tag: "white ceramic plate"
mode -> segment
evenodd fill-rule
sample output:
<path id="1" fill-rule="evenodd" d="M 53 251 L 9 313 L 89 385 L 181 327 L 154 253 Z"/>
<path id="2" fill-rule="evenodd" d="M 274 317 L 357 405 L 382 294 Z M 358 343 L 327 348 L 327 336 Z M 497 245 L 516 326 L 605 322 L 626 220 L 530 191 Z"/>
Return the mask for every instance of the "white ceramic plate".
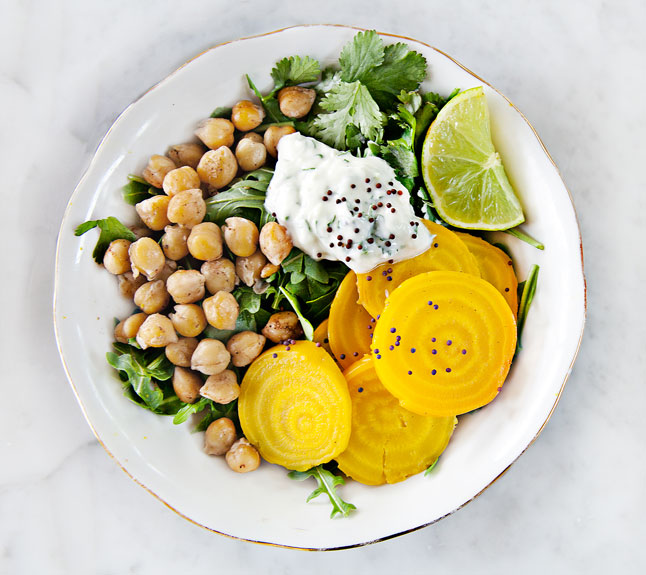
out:
<path id="1" fill-rule="evenodd" d="M 454 89 L 484 85 L 491 113 L 494 140 L 528 216 L 523 229 L 546 244 L 542 252 L 505 235 L 522 281 L 532 263 L 541 265 L 539 285 L 523 335 L 523 348 L 499 397 L 483 410 L 462 417 L 446 452 L 431 477 L 419 475 L 398 484 L 373 488 L 350 481 L 343 489 L 343 497 L 359 509 L 349 519 L 329 520 L 330 507 L 324 496 L 308 504 L 304 501 L 315 485 L 289 480 L 283 468 L 264 463 L 258 471 L 242 476 L 229 471 L 223 458 L 208 457 L 201 451 L 202 434 L 192 434 L 188 425 L 174 426 L 171 419 L 146 412 L 123 398 L 120 384 L 104 359 L 112 341 L 113 318 L 129 314 L 133 304 L 119 297 L 115 279 L 94 263 L 90 255 L 96 238 L 92 232 L 79 239 L 72 234 L 76 226 L 86 220 L 113 215 L 131 224 L 135 210 L 123 203 L 120 190 L 130 173 L 140 173 L 151 153 L 164 153 L 166 146 L 191 140 L 194 126 L 217 106 L 230 105 L 249 94 L 243 74 L 250 74 L 262 91 L 271 88 L 270 71 L 276 60 L 295 54 L 310 55 L 327 64 L 336 61 L 342 46 L 354 36 L 356 29 L 336 26 L 310 26 L 292 28 L 217 46 L 189 62 L 128 107 L 109 131 L 73 195 L 63 219 L 58 243 L 54 315 L 58 342 L 65 369 L 87 419 L 102 444 L 123 469 L 149 491 L 186 518 L 213 531 L 253 541 L 302 548 L 328 549 L 354 546 L 394 536 L 434 522 L 469 502 L 502 474 L 539 434 L 555 407 L 578 350 L 585 317 L 585 293 L 580 234 L 571 199 L 551 159 L 530 124 L 505 97 L 442 52 L 412 39 L 402 39 L 427 58 L 430 75 L 422 89 L 447 94 Z M 401 41 L 399 37 L 384 35 L 386 43 Z"/>

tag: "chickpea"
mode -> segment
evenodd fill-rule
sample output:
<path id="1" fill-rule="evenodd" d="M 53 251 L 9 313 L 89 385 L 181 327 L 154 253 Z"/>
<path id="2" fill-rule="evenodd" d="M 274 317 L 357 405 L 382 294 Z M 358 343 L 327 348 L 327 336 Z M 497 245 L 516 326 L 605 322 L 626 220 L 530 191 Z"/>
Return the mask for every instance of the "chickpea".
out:
<path id="1" fill-rule="evenodd" d="M 265 112 L 263 107 L 248 100 L 243 100 L 234 105 L 231 118 L 233 125 L 239 130 L 243 132 L 247 132 L 256 128 L 261 124 L 265 116 Z"/>
<path id="2" fill-rule="evenodd" d="M 180 401 L 191 404 L 195 402 L 200 396 L 199 392 L 203 382 L 199 374 L 182 367 L 176 367 L 173 373 L 172 382 L 173 388 Z"/>
<path id="3" fill-rule="evenodd" d="M 167 280 L 166 287 L 169 293 L 177 304 L 190 304 L 201 300 L 205 294 L 205 287 L 204 289 L 205 280 L 201 273 L 196 270 L 179 270 L 172 274 Z"/>
<path id="4" fill-rule="evenodd" d="M 316 97 L 316 92 L 312 89 L 295 86 L 282 88 L 278 93 L 278 101 L 281 112 L 286 116 L 292 118 L 302 118 L 309 113 Z"/>
<path id="5" fill-rule="evenodd" d="M 130 338 L 136 337 L 139 328 L 148 316 L 144 313 L 136 313 L 123 320 L 115 327 L 114 334 L 116 341 L 123 343 L 127 343 Z"/>
<path id="6" fill-rule="evenodd" d="M 232 357 L 232 362 L 235 367 L 242 367 L 248 365 L 259 356 L 263 349 L 266 341 L 265 337 L 252 331 L 243 331 L 232 336 L 228 341 L 226 346 Z"/>
<path id="7" fill-rule="evenodd" d="M 229 249 L 237 256 L 247 257 L 252 255 L 256 251 L 258 243 L 259 235 L 258 229 L 255 223 L 247 219 L 239 217 L 230 217 L 225 220 L 225 223 L 222 227 L 225 241 Z"/>
<path id="8" fill-rule="evenodd" d="M 181 191 L 199 188 L 200 186 L 200 179 L 195 169 L 189 166 L 184 166 L 170 171 L 165 177 L 163 181 L 163 187 L 164 191 L 168 196 L 172 196 Z"/>
<path id="9" fill-rule="evenodd" d="M 280 267 L 279 265 L 271 264 L 273 263 L 268 263 L 263 267 L 261 271 L 260 276 L 263 280 L 269 277 L 275 273 L 279 271 Z"/>
<path id="10" fill-rule="evenodd" d="M 267 150 L 262 142 L 259 143 L 247 138 L 241 139 L 236 148 L 235 153 L 236 158 L 241 169 L 245 171 L 252 171 L 261 167 L 265 164 L 267 155 Z"/>
<path id="11" fill-rule="evenodd" d="M 161 230 L 170 223 L 167 214 L 170 199 L 168 196 L 159 194 L 136 204 L 135 208 L 139 216 L 145 225 L 152 230 L 157 231 Z"/>
<path id="12" fill-rule="evenodd" d="M 202 396 L 210 399 L 216 403 L 221 404 L 227 404 L 238 398 L 240 394 L 240 389 L 235 372 L 227 369 L 218 374 L 209 376 L 200 391 Z"/>
<path id="13" fill-rule="evenodd" d="M 255 253 L 248 257 L 237 257 L 235 266 L 237 275 L 244 284 L 250 287 L 254 285 L 260 278 L 261 272 L 267 262 L 265 257 L 259 249 Z"/>
<path id="14" fill-rule="evenodd" d="M 146 349 L 149 347 L 159 348 L 178 341 L 177 335 L 169 318 L 163 315 L 157 313 L 147 317 L 140 327 L 136 336 L 136 340 L 142 349 Z"/>
<path id="15" fill-rule="evenodd" d="M 229 292 L 233 291 L 236 283 L 235 265 L 229 259 L 217 259 L 219 260 L 208 261 L 202 264 L 200 271 L 205 278 L 207 289 L 212 295 L 220 291 Z"/>
<path id="16" fill-rule="evenodd" d="M 237 173 L 238 169 L 237 159 L 229 147 L 221 147 L 216 150 L 211 150 L 205 153 L 198 164 L 197 171 L 201 181 L 217 189 L 223 188 L 233 180 Z"/>
<path id="17" fill-rule="evenodd" d="M 264 144 L 268 152 L 272 157 L 276 158 L 278 154 L 277 148 L 279 140 L 284 136 L 296 132 L 295 128 L 288 126 L 269 126 L 265 132 L 264 137 Z"/>
<path id="18" fill-rule="evenodd" d="M 234 329 L 235 327 L 239 312 L 239 306 L 234 296 L 230 293 L 221 291 L 212 296 L 205 299 L 202 304 L 204 313 L 209 324 L 217 329 L 226 330 Z"/>
<path id="19" fill-rule="evenodd" d="M 179 338 L 178 342 L 168 344 L 165 349 L 165 354 L 170 362 L 177 366 L 186 367 L 190 367 L 192 355 L 198 344 L 198 340 L 194 338 Z"/>
<path id="20" fill-rule="evenodd" d="M 161 239 L 161 247 L 166 257 L 171 260 L 179 260 L 187 256 L 189 252 L 187 244 L 187 241 L 190 230 L 189 229 L 179 225 L 169 225 L 164 228 L 165 232 Z"/>
<path id="21" fill-rule="evenodd" d="M 115 275 L 119 275 L 128 272 L 131 268 L 128 252 L 131 242 L 124 239 L 117 239 L 110 243 L 104 255 L 103 264 L 106 270 Z"/>
<path id="22" fill-rule="evenodd" d="M 118 276 L 118 285 L 121 295 L 132 300 L 137 289 L 146 282 L 146 277 L 142 275 L 138 275 L 135 279 L 132 270 Z"/>
<path id="23" fill-rule="evenodd" d="M 137 240 L 143 237 L 152 237 L 152 230 L 145 226 L 133 225 L 128 227 L 135 235 Z"/>
<path id="24" fill-rule="evenodd" d="M 262 252 L 273 265 L 280 265 L 284 259 L 288 256 L 292 249 L 293 245 L 290 235 L 286 228 L 276 222 L 268 222 L 262 228 L 259 239 L 260 244 L 260 248 Z"/>
<path id="25" fill-rule="evenodd" d="M 166 262 L 163 252 L 161 248 L 154 239 L 147 237 L 143 237 L 130 245 L 129 250 L 129 254 L 133 275 L 135 278 L 141 273 L 151 280 L 161 272 Z"/>
<path id="26" fill-rule="evenodd" d="M 207 324 L 206 318 L 202 309 L 199 305 L 191 304 L 181 304 L 174 307 L 174 313 L 171 313 L 169 316 L 175 329 L 181 336 L 188 337 L 195 337 L 201 333 L 205 328 Z"/>
<path id="27" fill-rule="evenodd" d="M 159 155 L 151 156 L 147 165 L 142 174 L 145 180 L 154 187 L 158 188 L 162 188 L 163 180 L 167 173 L 176 168 L 175 163 L 169 158 Z"/>
<path id="28" fill-rule="evenodd" d="M 201 121 L 196 129 L 195 134 L 208 148 L 214 150 L 224 146 L 229 147 L 233 145 L 234 141 L 234 124 L 229 120 L 222 118 L 208 118 Z"/>
<path id="29" fill-rule="evenodd" d="M 134 304 L 138 307 L 145 313 L 150 315 L 161 311 L 169 304 L 170 297 L 163 280 L 156 280 L 144 284 L 138 288 L 134 295 Z"/>
<path id="30" fill-rule="evenodd" d="M 232 470 L 240 473 L 244 473 L 252 471 L 258 468 L 260 464 L 260 456 L 257 450 L 243 437 L 238 440 L 234 443 L 226 454 L 225 458 L 227 463 Z"/>
<path id="31" fill-rule="evenodd" d="M 235 425 L 231 419 L 225 417 L 221 417 L 210 424 L 205 431 L 204 442 L 204 451 L 210 455 L 223 455 L 229 450 L 236 440 L 237 437 Z"/>
<path id="32" fill-rule="evenodd" d="M 177 167 L 189 166 L 194 169 L 196 169 L 200 159 L 206 150 L 201 144 L 195 143 L 188 143 L 184 144 L 180 144 L 170 147 L 167 153 L 168 157 L 174 162 Z"/>
<path id="33" fill-rule="evenodd" d="M 169 277 L 177 270 L 177 264 L 175 261 L 167 259 L 161 271 L 151 279 L 155 281 L 160 280 L 166 282 Z"/>
<path id="34" fill-rule="evenodd" d="M 209 375 L 215 375 L 225 370 L 230 362 L 230 355 L 223 343 L 220 340 L 204 338 L 199 342 L 191 358 L 191 368 L 204 374 Z"/>
<path id="35" fill-rule="evenodd" d="M 191 228 L 202 222 L 206 213 L 206 206 L 201 189 L 196 188 L 191 190 L 186 190 L 176 193 L 170 200 L 167 213 L 169 221 L 175 223 Z"/>
<path id="36" fill-rule="evenodd" d="M 206 261 L 219 259 L 222 255 L 223 249 L 222 234 L 219 227 L 215 223 L 209 222 L 202 222 L 192 228 L 187 241 L 187 247 L 192 256 L 197 259 Z"/>
<path id="37" fill-rule="evenodd" d="M 263 143 L 263 136 L 255 132 L 250 132 L 246 134 L 245 134 L 242 139 L 245 140 L 251 140 L 252 142 L 259 143 Z"/>
<path id="38" fill-rule="evenodd" d="M 278 343 L 290 339 L 295 339 L 301 336 L 303 332 L 297 315 L 291 311 L 286 311 L 273 314 L 266 325 L 261 332 L 265 337 L 274 343 Z"/>

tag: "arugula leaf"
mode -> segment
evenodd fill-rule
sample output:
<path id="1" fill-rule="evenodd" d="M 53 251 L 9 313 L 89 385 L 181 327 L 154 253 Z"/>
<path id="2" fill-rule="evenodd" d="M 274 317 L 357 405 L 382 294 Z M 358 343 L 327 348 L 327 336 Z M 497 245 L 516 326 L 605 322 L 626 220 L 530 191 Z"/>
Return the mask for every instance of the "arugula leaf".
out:
<path id="1" fill-rule="evenodd" d="M 507 234 L 511 235 L 540 250 L 544 250 L 544 244 L 524 233 L 519 227 L 503 230 Z"/>
<path id="2" fill-rule="evenodd" d="M 342 150 L 347 148 L 346 137 L 346 125 L 353 124 L 365 138 L 372 140 L 378 140 L 382 139 L 385 117 L 369 91 L 361 82 L 356 81 L 351 83 L 342 82 L 330 90 L 320 104 L 321 108 L 329 113 L 321 113 L 314 119 L 313 124 L 319 138 L 326 143 L 338 149 Z"/>
<path id="3" fill-rule="evenodd" d="M 225 118 L 229 119 L 231 116 L 232 112 L 232 108 L 230 107 L 216 107 L 213 111 L 210 116 L 212 118 Z"/>
<path id="4" fill-rule="evenodd" d="M 356 80 L 361 80 L 373 68 L 381 65 L 384 60 L 384 46 L 383 42 L 375 30 L 370 30 L 357 33 L 352 40 L 343 47 L 339 59 L 339 63 L 341 67 L 341 77 L 344 82 L 352 82 Z"/>
<path id="5" fill-rule="evenodd" d="M 262 168 L 247 174 L 243 177 L 234 181 L 228 189 L 206 199 L 207 210 L 205 219 L 221 226 L 228 217 L 236 216 L 245 217 L 255 222 L 260 227 L 269 221 L 273 221 L 273 217 L 264 208 L 265 194 L 274 171 L 267 168 Z"/>
<path id="6" fill-rule="evenodd" d="M 523 282 L 519 283 L 518 287 L 519 295 L 519 307 L 517 321 L 517 341 L 516 354 L 522 348 L 521 337 L 529 310 L 534 297 L 537 285 L 539 270 L 539 265 L 533 265 L 529 272 L 527 279 Z"/>
<path id="7" fill-rule="evenodd" d="M 439 460 L 439 456 L 434 462 L 430 464 L 430 465 L 426 470 L 424 474 L 425 478 L 427 476 L 429 476 L 436 466 Z"/>
<path id="8" fill-rule="evenodd" d="M 124 239 L 133 242 L 137 239 L 134 233 L 124 225 L 116 217 L 109 217 L 105 219 L 87 221 L 77 227 L 75 231 L 75 236 L 80 236 L 84 234 L 88 231 L 98 226 L 100 230 L 100 234 L 92 254 L 94 260 L 98 263 L 102 263 L 105 254 L 111 242 L 117 239 Z"/>
<path id="9" fill-rule="evenodd" d="M 271 73 L 275 86 L 273 92 L 276 92 L 285 86 L 289 86 L 312 82 L 318 79 L 320 72 L 320 66 L 318 61 L 308 56 L 303 57 L 297 56 L 287 57 L 277 62 Z"/>
<path id="10" fill-rule="evenodd" d="M 185 422 L 191 414 L 197 413 L 207 408 L 213 401 L 205 397 L 201 397 L 199 400 L 192 404 L 186 404 L 179 410 L 178 410 L 173 419 L 173 424 L 177 425 Z"/>
<path id="11" fill-rule="evenodd" d="M 310 322 L 303 314 L 300 308 L 300 304 L 294 294 L 293 294 L 282 286 L 280 286 L 279 290 L 285 297 L 298 317 L 305 335 L 308 340 L 312 341 L 313 337 L 314 329 Z"/>
<path id="12" fill-rule="evenodd" d="M 126 374 L 130 385 L 135 392 L 145 403 L 150 409 L 154 410 L 158 408 L 163 398 L 163 394 L 159 387 L 146 372 L 146 370 L 129 354 L 125 354 L 119 355 L 113 352 L 107 352 L 106 357 L 107 361 L 113 368 Z"/>
<path id="13" fill-rule="evenodd" d="M 238 401 L 237 399 L 228 404 L 217 404 L 211 401 L 206 407 L 207 412 L 201 420 L 197 424 L 195 428 L 196 432 L 204 432 L 212 422 L 222 417 L 226 417 L 232 420 L 238 429 L 238 431 L 241 431 L 239 423 L 237 408 Z"/>
<path id="14" fill-rule="evenodd" d="M 226 343 L 231 336 L 242 331 L 258 331 L 258 325 L 254 316 L 247 310 L 239 312 L 235 328 L 231 330 L 226 330 L 218 329 L 208 324 L 203 333 L 204 337 L 212 339 L 217 339 L 225 343 Z"/>
<path id="15" fill-rule="evenodd" d="M 337 492 L 338 486 L 345 483 L 344 477 L 335 475 L 323 467 L 323 465 L 319 465 L 306 471 L 289 471 L 288 476 L 292 479 L 298 481 L 303 481 L 312 476 L 317 482 L 318 487 L 311 493 L 307 499 L 308 502 L 324 493 L 327 495 L 333 508 L 330 517 L 333 518 L 338 515 L 347 518 L 352 511 L 357 509 L 354 505 L 343 500 Z"/>
<path id="16" fill-rule="evenodd" d="M 162 189 L 154 187 L 143 178 L 136 175 L 131 174 L 127 176 L 129 181 L 122 189 L 123 198 L 125 202 L 131 205 L 135 205 L 140 202 L 145 200 L 155 195 L 159 195 L 164 193 Z"/>
<path id="17" fill-rule="evenodd" d="M 274 122 L 280 123 L 283 122 L 291 122 L 290 118 L 284 115 L 280 110 L 279 104 L 275 96 L 275 91 L 270 92 L 267 96 L 263 96 L 248 75 L 246 75 L 247 81 L 249 86 L 258 98 L 263 106 L 269 118 Z"/>
<path id="18" fill-rule="evenodd" d="M 127 344 L 116 342 L 112 344 L 115 352 L 107 352 L 106 357 L 109 364 L 118 371 L 119 376 L 124 386 L 124 394 L 135 403 L 152 411 L 159 414 L 174 414 L 185 404 L 177 398 L 169 382 L 174 372 L 174 365 L 167 359 L 163 350 L 155 349 L 142 350 Z"/>

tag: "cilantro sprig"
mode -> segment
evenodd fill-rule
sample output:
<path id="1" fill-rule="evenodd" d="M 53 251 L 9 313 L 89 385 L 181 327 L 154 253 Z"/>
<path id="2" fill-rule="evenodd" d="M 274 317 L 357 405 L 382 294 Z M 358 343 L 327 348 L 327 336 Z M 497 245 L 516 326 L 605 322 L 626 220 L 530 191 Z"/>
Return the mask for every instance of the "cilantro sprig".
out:
<path id="1" fill-rule="evenodd" d="M 381 142 L 387 121 L 387 113 L 396 110 L 399 104 L 398 96 L 403 92 L 416 91 L 426 75 L 426 59 L 403 43 L 386 45 L 375 31 L 358 32 L 343 49 L 339 58 L 340 75 L 320 102 L 321 112 L 315 117 L 311 125 L 315 136 L 338 149 L 355 148 L 362 143 L 357 137 L 358 133 L 366 140 Z"/>

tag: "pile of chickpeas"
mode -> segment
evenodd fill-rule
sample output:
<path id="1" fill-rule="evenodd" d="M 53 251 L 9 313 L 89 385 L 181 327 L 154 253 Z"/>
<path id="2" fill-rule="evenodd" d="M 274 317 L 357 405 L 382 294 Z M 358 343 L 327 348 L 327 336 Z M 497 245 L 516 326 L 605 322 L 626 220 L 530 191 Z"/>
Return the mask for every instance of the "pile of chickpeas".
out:
<path id="1" fill-rule="evenodd" d="M 203 396 L 219 404 L 227 404 L 239 397 L 240 389 L 236 373 L 228 366 L 247 367 L 263 350 L 267 340 L 277 343 L 303 336 L 296 313 L 284 311 L 273 314 L 261 332 L 244 331 L 231 336 L 227 343 L 201 336 L 208 324 L 223 331 L 235 329 L 240 307 L 232 292 L 240 283 L 261 291 L 264 280 L 276 272 L 293 247 L 288 231 L 276 222 L 268 222 L 259 230 L 254 222 L 240 217 L 229 217 L 221 228 L 213 222 L 204 222 L 207 198 L 226 186 L 239 174 L 258 169 L 267 163 L 267 155 L 276 158 L 279 138 L 296 130 L 290 126 L 269 125 L 262 136 L 253 131 L 261 125 L 265 116 L 263 107 L 244 99 L 233 106 L 231 119 L 209 118 L 200 122 L 195 133 L 202 143 L 186 143 L 172 146 L 165 156 L 153 154 L 143 172 L 146 182 L 164 191 L 135 205 L 142 225 L 133 226 L 137 241 L 118 239 L 110 244 L 104 256 L 103 266 L 118 277 L 120 292 L 142 310 L 119 322 L 114 331 L 115 340 L 125 343 L 134 337 L 141 348 L 165 348 L 166 358 L 175 365 L 172 384 L 178 398 L 189 405 Z M 233 420 L 223 417 L 211 423 L 205 432 L 204 451 L 211 455 L 225 455 L 229 468 L 241 473 L 255 470 L 261 464 L 258 452 L 244 437 L 238 438 Z M 297 87 L 283 88 L 278 95 L 281 111 L 288 117 L 299 118 L 308 114 L 314 101 L 314 90 Z M 177 263 L 190 256 L 200 269 L 184 269 Z M 224 243 L 235 258 L 224 258 Z"/>

